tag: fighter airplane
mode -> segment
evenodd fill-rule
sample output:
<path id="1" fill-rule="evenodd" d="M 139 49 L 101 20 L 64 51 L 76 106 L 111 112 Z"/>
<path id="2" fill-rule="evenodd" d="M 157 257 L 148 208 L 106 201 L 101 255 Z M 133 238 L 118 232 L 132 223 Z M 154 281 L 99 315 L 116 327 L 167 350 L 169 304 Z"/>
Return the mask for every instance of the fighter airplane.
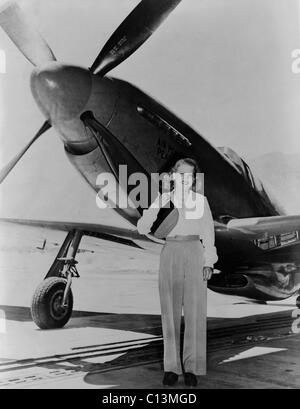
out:
<path id="1" fill-rule="evenodd" d="M 192 157 L 196 159 L 205 175 L 205 192 L 210 204 L 215 224 L 216 243 L 219 259 L 215 267 L 221 272 L 213 276 L 208 285 L 211 290 L 227 294 L 243 296 L 257 300 L 282 300 L 300 292 L 300 215 L 292 216 L 286 215 L 279 204 L 240 156 L 228 147 L 217 148 L 183 121 L 147 94 L 126 81 L 108 76 L 109 72 L 137 50 L 179 4 L 181 0 L 142 0 L 116 30 L 104 46 L 90 68 L 69 65 L 58 62 L 48 44 L 32 26 L 22 9 L 14 2 L 7 3 L 0 12 L 0 25 L 22 53 L 34 66 L 30 82 L 33 96 L 46 120 L 35 136 L 1 172 L 0 179 L 1 183 L 34 142 L 52 126 L 62 141 L 67 158 L 95 193 L 101 194 L 97 185 L 97 176 L 103 172 L 109 172 L 114 175 L 124 194 L 128 197 L 133 186 L 122 184 L 117 171 L 120 165 L 127 165 L 128 177 L 135 172 L 142 172 L 149 178 L 152 173 L 162 173 L 180 157 Z M 68 233 L 51 267 L 34 295 L 31 308 L 33 320 L 41 329 L 63 327 L 68 321 L 72 313 L 73 299 L 71 288 L 72 278 L 78 276 L 75 258 L 82 236 L 87 235 L 130 244 L 136 239 L 155 240 L 155 231 L 149 236 L 140 236 L 135 226 L 144 209 L 138 206 L 123 208 L 116 206 L 114 210 L 132 224 L 132 228 L 124 229 L 102 224 L 64 222 L 20 221 L 29 224 L 64 230 Z"/>

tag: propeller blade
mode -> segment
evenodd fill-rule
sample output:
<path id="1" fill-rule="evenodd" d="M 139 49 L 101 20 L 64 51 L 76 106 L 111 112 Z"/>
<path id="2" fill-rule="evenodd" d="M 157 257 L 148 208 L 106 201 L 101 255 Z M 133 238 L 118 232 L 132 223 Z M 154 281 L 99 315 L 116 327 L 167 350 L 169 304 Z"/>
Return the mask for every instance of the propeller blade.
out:
<path id="1" fill-rule="evenodd" d="M 94 73 L 101 75 L 105 75 L 109 71 L 114 68 L 126 59 L 144 43 L 154 32 L 180 2 L 182 0 L 142 0 L 132 12 L 127 17 L 116 30 L 109 39 L 103 48 L 90 69 Z"/>
<path id="2" fill-rule="evenodd" d="M 0 25 L 6 33 L 24 55 L 33 65 L 38 66 L 52 61 L 56 61 L 54 54 L 48 45 L 36 29 L 34 29 L 30 20 L 25 13 L 16 2 L 12 1 L 5 4 L 0 10 Z"/>
<path id="3" fill-rule="evenodd" d="M 0 172 L 0 184 L 1 184 L 15 166 L 35 141 L 44 133 L 49 129 L 51 128 L 51 124 L 47 120 L 33 138 L 25 147 L 22 151 L 18 154 L 5 166 L 4 166 Z"/>

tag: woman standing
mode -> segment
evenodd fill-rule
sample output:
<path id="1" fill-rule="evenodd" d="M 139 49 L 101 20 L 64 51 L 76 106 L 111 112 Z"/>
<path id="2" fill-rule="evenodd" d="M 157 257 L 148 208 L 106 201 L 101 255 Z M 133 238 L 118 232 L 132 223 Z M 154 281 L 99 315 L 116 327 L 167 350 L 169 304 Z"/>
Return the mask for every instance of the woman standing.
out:
<path id="1" fill-rule="evenodd" d="M 145 210 L 137 225 L 138 231 L 142 234 L 149 233 L 160 209 L 168 200 L 172 200 L 179 213 L 179 217 L 176 225 L 167 235 L 165 243 L 161 251 L 159 270 L 159 291 L 161 308 L 164 345 L 164 373 L 163 384 L 172 386 L 176 383 L 180 374 L 184 373 L 184 381 L 187 386 L 197 386 L 197 375 L 206 375 L 206 335 L 207 287 L 207 282 L 212 276 L 214 263 L 218 260 L 215 245 L 214 224 L 207 198 L 203 195 L 194 191 L 198 169 L 197 162 L 190 158 L 185 158 L 176 162 L 170 172 L 174 181 L 174 189 L 170 192 L 160 194 L 147 210 Z M 180 332 L 182 309 L 183 308 L 185 325 L 182 364 L 180 357 Z"/>

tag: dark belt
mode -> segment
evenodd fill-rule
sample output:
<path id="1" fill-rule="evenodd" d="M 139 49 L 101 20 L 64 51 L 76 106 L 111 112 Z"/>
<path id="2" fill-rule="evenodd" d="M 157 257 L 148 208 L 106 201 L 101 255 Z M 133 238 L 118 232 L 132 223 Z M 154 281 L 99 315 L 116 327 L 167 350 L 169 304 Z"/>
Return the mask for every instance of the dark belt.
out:
<path id="1" fill-rule="evenodd" d="M 185 241 L 200 240 L 200 236 L 198 235 L 177 235 L 173 236 L 168 236 L 166 237 L 166 241 Z"/>

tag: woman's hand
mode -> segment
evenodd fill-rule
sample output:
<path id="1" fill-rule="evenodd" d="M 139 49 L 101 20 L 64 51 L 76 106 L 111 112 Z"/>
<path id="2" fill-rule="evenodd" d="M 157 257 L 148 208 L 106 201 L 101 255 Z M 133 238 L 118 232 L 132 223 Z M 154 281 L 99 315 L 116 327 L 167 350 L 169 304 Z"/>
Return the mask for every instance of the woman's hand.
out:
<path id="1" fill-rule="evenodd" d="M 211 279 L 213 273 L 213 269 L 212 267 L 204 266 L 203 269 L 203 275 L 204 281 L 207 281 Z"/>

